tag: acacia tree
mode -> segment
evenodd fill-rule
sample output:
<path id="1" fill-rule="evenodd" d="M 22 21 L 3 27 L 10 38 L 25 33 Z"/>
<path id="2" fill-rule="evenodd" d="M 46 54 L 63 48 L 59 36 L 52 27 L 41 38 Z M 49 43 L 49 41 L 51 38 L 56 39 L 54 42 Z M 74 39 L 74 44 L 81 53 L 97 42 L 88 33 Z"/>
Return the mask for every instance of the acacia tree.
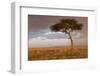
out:
<path id="1" fill-rule="evenodd" d="M 69 36 L 69 38 L 71 42 L 71 51 L 73 48 L 73 40 L 71 35 L 71 31 L 72 32 L 76 30 L 81 30 L 83 25 L 79 23 L 78 22 L 77 20 L 73 19 L 61 19 L 60 22 L 55 24 L 50 27 L 51 31 L 58 32 L 62 32 Z"/>

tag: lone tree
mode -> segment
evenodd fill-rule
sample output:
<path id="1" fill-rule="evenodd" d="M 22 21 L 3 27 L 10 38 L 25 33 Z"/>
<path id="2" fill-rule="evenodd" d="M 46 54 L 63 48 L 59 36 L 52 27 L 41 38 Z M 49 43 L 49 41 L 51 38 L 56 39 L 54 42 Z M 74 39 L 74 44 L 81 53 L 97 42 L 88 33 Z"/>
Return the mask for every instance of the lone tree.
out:
<path id="1" fill-rule="evenodd" d="M 51 31 L 58 32 L 62 32 L 69 36 L 69 38 L 71 42 L 71 50 L 73 50 L 73 40 L 71 35 L 71 31 L 72 32 L 76 30 L 81 30 L 83 25 L 78 23 L 78 21 L 74 19 L 61 19 L 60 22 L 55 24 L 50 27 Z"/>

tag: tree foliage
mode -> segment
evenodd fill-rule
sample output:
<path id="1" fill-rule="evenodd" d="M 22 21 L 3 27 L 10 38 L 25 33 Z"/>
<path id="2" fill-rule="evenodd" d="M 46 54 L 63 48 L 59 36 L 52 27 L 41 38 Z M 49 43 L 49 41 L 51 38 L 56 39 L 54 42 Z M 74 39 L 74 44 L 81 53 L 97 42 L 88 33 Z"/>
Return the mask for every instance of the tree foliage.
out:
<path id="1" fill-rule="evenodd" d="M 75 30 L 81 30 L 83 25 L 79 23 L 77 23 L 79 22 L 74 19 L 61 19 L 60 22 L 55 24 L 50 27 L 52 31 L 56 32 L 60 32 L 69 33 Z"/>

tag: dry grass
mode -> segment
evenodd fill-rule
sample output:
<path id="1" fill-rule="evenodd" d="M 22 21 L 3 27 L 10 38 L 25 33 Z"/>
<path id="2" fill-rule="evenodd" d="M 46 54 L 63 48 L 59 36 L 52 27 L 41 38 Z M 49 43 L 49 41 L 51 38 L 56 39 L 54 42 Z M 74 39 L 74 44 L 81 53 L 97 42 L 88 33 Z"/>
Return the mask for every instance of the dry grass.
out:
<path id="1" fill-rule="evenodd" d="M 28 59 L 29 61 L 34 60 L 49 60 L 62 59 L 69 59 L 82 58 L 88 58 L 88 52 L 87 48 L 74 48 L 72 52 L 70 49 L 71 48 L 29 48 L 28 51 Z"/>

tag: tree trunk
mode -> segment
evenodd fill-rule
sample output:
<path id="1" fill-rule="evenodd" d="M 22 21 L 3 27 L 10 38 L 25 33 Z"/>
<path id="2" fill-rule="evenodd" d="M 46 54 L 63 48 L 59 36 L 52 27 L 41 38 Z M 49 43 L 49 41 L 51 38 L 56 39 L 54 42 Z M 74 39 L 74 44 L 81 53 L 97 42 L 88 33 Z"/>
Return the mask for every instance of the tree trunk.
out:
<path id="1" fill-rule="evenodd" d="M 73 49 L 73 41 L 70 33 L 68 33 L 71 44 L 71 52 Z"/>

